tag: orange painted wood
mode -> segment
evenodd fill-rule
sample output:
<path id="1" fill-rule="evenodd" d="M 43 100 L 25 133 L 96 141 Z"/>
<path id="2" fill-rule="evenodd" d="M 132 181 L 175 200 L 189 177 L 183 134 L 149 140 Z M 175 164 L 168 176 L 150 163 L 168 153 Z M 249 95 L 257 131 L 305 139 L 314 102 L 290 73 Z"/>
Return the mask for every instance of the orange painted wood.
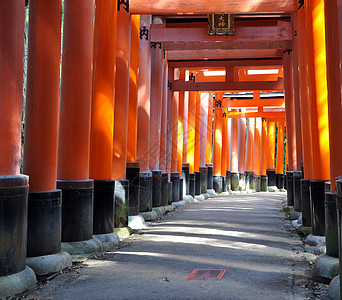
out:
<path id="1" fill-rule="evenodd" d="M 149 162 L 150 170 L 159 170 L 160 146 L 161 118 L 162 107 L 163 83 L 163 51 L 157 47 L 151 49 L 151 93 L 150 116 L 150 133 L 149 158 Z"/>
<path id="2" fill-rule="evenodd" d="M 200 49 L 188 50 L 168 50 L 168 55 L 170 60 L 193 60 L 204 59 L 208 60 L 213 59 L 235 59 L 258 58 L 273 58 L 280 57 L 282 53 L 282 49 L 255 49 L 246 49 L 218 50 L 212 49 L 208 50 L 206 49 L 198 50 Z"/>
<path id="3" fill-rule="evenodd" d="M 184 136 L 183 138 L 184 132 L 184 117 L 185 93 L 183 92 L 179 92 L 179 97 L 178 118 L 178 128 L 177 149 L 177 173 L 178 171 L 181 177 L 182 172 L 183 154 L 183 142 Z M 185 78 L 185 72 L 184 70 L 180 70 L 179 74 L 179 78 Z"/>
<path id="4" fill-rule="evenodd" d="M 230 164 L 230 168 L 231 172 L 238 172 L 239 170 L 239 119 L 234 117 L 231 121 L 231 149 Z"/>
<path id="5" fill-rule="evenodd" d="M 221 164 L 222 144 L 222 108 L 218 107 L 215 107 L 214 126 L 214 135 L 213 156 L 213 174 L 216 175 L 221 175 Z"/>
<path id="6" fill-rule="evenodd" d="M 254 151 L 253 155 L 254 157 L 253 164 L 254 170 L 254 174 L 259 175 L 261 175 L 261 168 L 260 170 L 261 162 L 260 156 L 261 154 L 261 143 L 262 123 L 262 118 L 256 118 L 255 124 L 254 143 Z"/>
<path id="7" fill-rule="evenodd" d="M 267 118 L 271 117 L 276 118 L 284 118 L 285 116 L 285 112 L 277 112 L 279 111 L 271 112 L 237 112 L 232 111 L 228 112 L 228 117 L 231 118 L 252 118 L 263 117 Z"/>
<path id="8" fill-rule="evenodd" d="M 167 28 L 162 25 L 151 25 L 151 41 L 155 42 L 214 42 L 239 41 L 243 42 L 254 41 L 281 41 L 292 40 L 291 27 L 287 26 L 278 26 L 270 27 L 272 26 L 258 27 L 235 27 L 235 35 L 217 35 L 209 36 L 207 28 Z"/>
<path id="9" fill-rule="evenodd" d="M 238 148 L 239 146 L 238 155 L 238 165 L 239 173 L 244 173 L 245 171 L 245 157 L 246 151 L 245 147 L 246 135 L 246 119 L 244 118 L 239 118 L 239 126 L 238 131 L 239 135 L 238 142 L 239 143 Z"/>
<path id="10" fill-rule="evenodd" d="M 200 92 L 196 92 L 196 102 L 195 121 L 195 133 L 194 158 L 194 170 L 195 172 L 199 172 L 199 168 L 200 164 L 199 165 L 200 157 L 200 153 L 201 133 L 201 97 Z"/>
<path id="11" fill-rule="evenodd" d="M 172 41 L 163 43 L 165 50 L 202 50 L 206 51 L 211 50 L 229 50 L 260 49 L 286 49 L 291 48 L 291 41 L 286 40 L 284 41 L 250 41 L 244 42 L 246 41 L 212 42 L 188 42 L 190 41 L 183 42 L 179 42 L 175 43 Z"/>
<path id="12" fill-rule="evenodd" d="M 185 92 L 184 97 L 184 113 L 183 132 L 183 162 L 187 163 L 188 143 L 188 121 L 189 103 L 189 92 Z M 186 77 L 189 77 L 188 73 L 187 75 L 186 73 Z"/>
<path id="13" fill-rule="evenodd" d="M 138 95 L 138 103 L 137 136 L 137 160 L 140 164 L 140 169 L 143 173 L 149 170 L 149 156 L 150 134 L 150 106 L 151 84 L 151 50 L 150 41 L 144 38 L 139 40 L 139 60 Z M 140 18 L 140 26 L 143 27 L 144 26 L 149 29 L 151 21 L 151 15 L 142 15 Z"/>
<path id="14" fill-rule="evenodd" d="M 57 166 L 58 130 L 59 108 L 60 84 L 61 28 L 62 0 L 56 0 L 50 1 L 39 0 L 35 1 L 30 1 L 29 31 L 28 62 L 26 109 L 25 143 L 24 148 L 24 173 L 30 176 L 30 192 L 47 191 L 56 190 Z"/>
<path id="15" fill-rule="evenodd" d="M 293 77 L 294 99 L 294 110 L 295 124 L 296 146 L 296 165 L 293 167 L 297 170 L 301 170 L 303 162 L 302 146 L 301 125 L 301 109 L 300 102 L 299 79 L 299 71 L 298 52 L 303 50 L 298 48 L 298 37 L 297 14 L 293 12 L 292 16 L 292 20 L 293 28 L 294 32 L 297 32 L 297 38 L 293 39 L 293 45 L 292 49 L 293 53 Z"/>
<path id="16" fill-rule="evenodd" d="M 5 175 L 20 175 L 21 145 L 22 111 L 23 70 L 24 64 L 24 41 L 25 19 L 25 0 L 16 0 L 14 1 L 0 1 L 0 95 L 0 151 L 1 155 L 0 164 L 0 176 Z"/>
<path id="17" fill-rule="evenodd" d="M 200 94 L 201 107 L 200 110 L 200 118 L 199 116 L 200 122 L 200 152 L 199 165 L 200 167 L 204 167 L 206 163 L 207 142 L 208 130 L 208 122 L 209 100 L 209 93 L 205 92 L 201 93 Z M 211 149 L 208 150 L 211 151 Z"/>
<path id="18" fill-rule="evenodd" d="M 170 174 L 171 170 L 172 148 L 172 133 L 173 127 L 172 129 L 173 119 L 173 93 L 172 89 L 175 73 L 174 75 L 175 71 L 174 68 L 168 68 L 167 51 L 165 54 L 165 71 L 166 77 L 164 81 L 164 88 L 167 99 L 166 98 L 167 104 L 167 115 L 166 138 L 166 169 L 169 174 Z M 169 81 L 170 82 L 172 83 L 171 90 L 168 86 Z M 178 111 L 177 112 L 177 119 L 178 117 Z M 178 73 L 179 73 L 179 70 L 177 69 Z M 177 79 L 179 78 L 179 74 L 178 74 L 178 78 Z M 178 110 L 178 106 L 177 109 Z"/>
<path id="19" fill-rule="evenodd" d="M 267 121 L 264 117 L 262 120 L 262 131 L 261 136 L 260 163 L 260 175 L 266 175 L 267 163 L 267 144 L 268 138 L 267 125 Z"/>
<path id="20" fill-rule="evenodd" d="M 338 14 L 341 8 L 341 2 L 336 0 L 325 1 L 325 29 L 326 51 L 327 73 L 328 102 L 329 122 L 330 159 L 331 192 L 335 192 L 335 178 L 342 175 L 341 139 L 342 131 L 342 125 L 341 118 L 342 114 L 341 101 L 341 91 L 340 87 L 341 77 L 341 58 L 340 54 L 341 30 L 338 26 L 339 20 L 339 16 Z"/>
<path id="21" fill-rule="evenodd" d="M 196 99 L 197 97 L 196 92 L 190 92 L 189 95 L 188 117 L 188 121 L 187 148 L 187 162 L 189 163 L 190 169 L 190 173 L 196 172 L 195 171 L 195 147 L 196 141 L 195 137 L 196 127 L 196 116 L 197 110 L 196 105 L 197 107 Z"/>
<path id="22" fill-rule="evenodd" d="M 226 60 L 222 61 L 220 60 L 204 61 L 206 60 L 200 61 L 170 61 L 169 64 L 170 67 L 179 68 L 192 69 L 205 68 L 209 68 L 240 67 L 273 67 L 277 68 L 282 66 L 282 60 L 278 58 L 276 59 L 264 59 L 242 60 Z"/>
<path id="23" fill-rule="evenodd" d="M 255 123 L 255 118 L 248 118 L 247 121 L 247 130 L 246 135 L 247 133 L 246 151 L 245 170 L 246 171 L 250 172 L 254 171 L 253 164 L 254 144 Z"/>
<path id="24" fill-rule="evenodd" d="M 127 156 L 127 160 L 132 162 L 137 160 L 137 135 L 138 95 L 138 79 L 139 61 L 140 21 L 140 15 L 131 15 L 131 36 L 130 59 L 129 86 L 129 102 L 128 121 Z"/>
<path id="25" fill-rule="evenodd" d="M 293 59 L 292 54 L 285 53 L 283 57 L 284 73 L 285 98 L 285 102 L 287 131 L 287 139 L 289 166 L 289 172 L 295 170 L 297 165 L 296 146 L 295 116 L 294 107 L 294 101 L 293 78 Z"/>
<path id="26" fill-rule="evenodd" d="M 241 108 L 246 107 L 254 107 L 275 106 L 280 106 L 284 107 L 285 105 L 285 100 L 282 98 L 273 98 L 261 99 L 257 101 L 255 100 L 235 99 L 229 98 L 227 98 L 223 100 L 222 107 L 236 107 Z"/>
<path id="27" fill-rule="evenodd" d="M 171 130 L 171 136 L 172 140 L 171 149 L 171 172 L 178 172 L 178 141 L 179 119 L 179 92 L 175 92 L 171 91 L 172 98 L 172 122 L 170 130 Z M 178 79 L 180 75 L 180 73 L 178 69 L 174 70 L 173 68 L 169 68 L 169 79 L 171 83 L 172 84 L 173 84 L 174 78 Z M 174 72 L 174 76 L 170 76 L 170 69 Z"/>
<path id="28" fill-rule="evenodd" d="M 284 172 L 284 122 L 279 122 L 278 125 L 278 131 L 277 146 L 277 150 L 276 169 L 276 173 L 279 174 L 283 174 Z"/>
<path id="29" fill-rule="evenodd" d="M 267 164 L 267 168 L 273 169 L 274 168 L 275 160 L 275 123 L 268 120 L 267 121 L 267 127 L 268 137 Z"/>
<path id="30" fill-rule="evenodd" d="M 279 78 L 278 81 L 272 82 L 198 82 L 200 83 L 194 82 L 185 82 L 181 79 L 174 82 L 174 90 L 177 91 L 237 91 L 269 90 L 275 91 L 284 89 L 284 80 L 281 78 Z"/>
<path id="31" fill-rule="evenodd" d="M 212 145 L 213 129 L 214 111 L 213 112 L 214 102 L 213 93 L 209 93 L 208 113 L 207 129 L 207 133 L 206 152 L 206 163 L 212 163 L 213 160 L 212 159 L 213 156 L 212 151 Z"/>
<path id="32" fill-rule="evenodd" d="M 223 109 L 222 109 L 224 117 L 223 115 L 222 118 L 222 144 L 221 163 L 221 174 L 222 176 L 226 176 L 226 171 L 227 171 L 229 167 L 227 165 L 229 152 L 228 149 L 228 120 L 227 115 L 224 115 L 224 113 L 227 113 L 227 109 L 225 108 Z"/>
<path id="33" fill-rule="evenodd" d="M 167 0 L 159 1 L 151 1 L 133 0 L 130 4 L 131 13 L 165 15 L 169 14 L 173 15 L 182 14 L 180 15 L 187 14 L 191 15 L 195 14 L 212 13 L 220 13 L 224 12 L 237 13 L 266 12 L 291 12 L 297 10 L 298 3 L 294 0 L 261 0 L 257 2 L 252 2 L 249 0 L 240 0 L 226 1 L 220 0 L 215 2 L 208 0 L 192 0 L 184 3 L 184 1 L 176 0 L 171 3 Z"/>
<path id="34" fill-rule="evenodd" d="M 131 17 L 124 9 L 117 12 L 117 38 L 116 61 L 115 90 L 114 126 L 113 146 L 112 177 L 113 180 L 126 180 L 127 147 L 128 117 L 129 99 L 129 87 L 130 65 L 130 54 L 131 32 Z"/>
<path id="35" fill-rule="evenodd" d="M 308 63 L 309 67 L 309 84 L 310 98 L 311 121 L 312 143 L 313 162 L 314 180 L 330 180 L 330 162 L 329 139 L 328 116 L 327 93 L 326 68 L 325 30 L 324 11 L 324 0 L 313 0 L 306 4 L 305 10 L 307 14 L 307 34 L 306 38 Z"/>
<path id="36" fill-rule="evenodd" d="M 297 28 L 298 48 L 301 49 L 298 53 L 298 61 L 299 83 L 300 100 L 301 110 L 300 109 L 301 116 L 302 144 L 303 162 L 304 170 L 304 177 L 307 179 L 313 179 L 312 147 L 311 127 L 310 104 L 308 90 L 308 70 L 307 66 L 306 43 L 306 17 L 305 10 L 302 9 L 298 11 L 297 24 Z"/>
<path id="37" fill-rule="evenodd" d="M 94 0 L 65 1 L 64 10 L 63 45 L 61 91 L 59 129 L 58 161 L 57 178 L 61 180 L 84 180 L 89 178 L 90 136 L 92 80 L 93 68 L 93 40 Z"/>
<path id="38" fill-rule="evenodd" d="M 90 156 L 90 178 L 97 180 L 112 180 L 113 139 L 114 117 L 114 88 L 115 80 L 116 52 L 116 25 L 117 27 L 116 1 L 112 0 L 104 2 L 99 0 L 96 0 L 94 35 L 94 56 L 92 108 L 91 129 Z"/>
<path id="39" fill-rule="evenodd" d="M 168 110 L 168 103 L 173 103 L 170 101 L 168 101 L 168 92 L 166 91 L 167 85 L 168 76 L 167 59 L 163 59 L 162 64 L 162 73 L 163 71 L 162 78 L 163 76 L 162 83 L 162 97 L 160 100 L 162 103 L 161 120 L 160 143 L 159 169 L 163 171 L 163 172 L 167 172 L 166 160 L 167 146 L 166 140 L 167 138 L 167 132 Z"/>

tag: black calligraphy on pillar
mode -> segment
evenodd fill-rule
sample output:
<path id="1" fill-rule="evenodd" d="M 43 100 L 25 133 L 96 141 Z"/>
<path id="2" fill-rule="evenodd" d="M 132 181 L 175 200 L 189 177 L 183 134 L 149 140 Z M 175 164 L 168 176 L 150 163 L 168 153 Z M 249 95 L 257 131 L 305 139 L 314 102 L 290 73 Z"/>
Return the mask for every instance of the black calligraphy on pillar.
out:
<path id="1" fill-rule="evenodd" d="M 125 10 L 126 10 L 127 13 L 129 13 L 129 0 L 118 0 L 118 5 L 117 10 L 120 11 L 121 4 L 122 5 L 123 5 Z"/>
<path id="2" fill-rule="evenodd" d="M 227 118 L 227 115 L 225 111 L 223 114 L 223 118 Z"/>
<path id="3" fill-rule="evenodd" d="M 162 46 L 160 42 L 151 42 L 151 48 L 152 48 L 156 49 L 158 45 L 159 49 L 162 49 Z"/>
<path id="4" fill-rule="evenodd" d="M 172 89 L 172 82 L 170 81 L 168 81 L 168 87 L 171 92 Z"/>
<path id="5" fill-rule="evenodd" d="M 299 5 L 298 10 L 301 10 L 299 9 L 304 8 L 304 0 L 298 0 Z"/>
<path id="6" fill-rule="evenodd" d="M 195 77 L 193 73 L 191 73 L 189 77 L 189 81 L 191 81 L 195 82 Z"/>
<path id="7" fill-rule="evenodd" d="M 222 101 L 219 99 L 216 100 L 215 98 L 215 107 L 222 107 Z"/>
<path id="8" fill-rule="evenodd" d="M 292 50 L 293 49 L 284 49 L 283 53 L 286 54 L 286 52 L 289 56 L 291 54 Z"/>
<path id="9" fill-rule="evenodd" d="M 146 26 L 143 26 L 140 30 L 140 39 L 143 39 L 145 37 L 146 40 L 148 40 L 149 31 Z"/>

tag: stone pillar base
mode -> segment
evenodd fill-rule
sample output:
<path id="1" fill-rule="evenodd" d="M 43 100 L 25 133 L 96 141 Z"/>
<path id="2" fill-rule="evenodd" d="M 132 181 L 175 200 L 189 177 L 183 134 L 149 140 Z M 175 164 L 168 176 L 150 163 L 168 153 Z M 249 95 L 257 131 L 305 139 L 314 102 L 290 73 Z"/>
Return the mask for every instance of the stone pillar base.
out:
<path id="1" fill-rule="evenodd" d="M 118 228 L 127 227 L 128 225 L 128 219 L 129 201 L 128 203 L 129 197 L 129 181 L 127 180 L 116 180 L 115 183 L 115 209 L 114 228 Z"/>
<path id="2" fill-rule="evenodd" d="M 223 193 L 222 192 L 222 175 L 213 175 L 213 188 L 217 194 Z"/>
<path id="3" fill-rule="evenodd" d="M 147 171 L 149 172 L 141 172 L 140 175 L 140 201 L 139 212 L 147 212 L 152 210 L 152 172 Z"/>
<path id="4" fill-rule="evenodd" d="M 196 177 L 195 173 L 190 173 L 189 176 L 189 195 L 192 195 L 190 196 L 195 197 L 195 191 L 196 181 Z"/>

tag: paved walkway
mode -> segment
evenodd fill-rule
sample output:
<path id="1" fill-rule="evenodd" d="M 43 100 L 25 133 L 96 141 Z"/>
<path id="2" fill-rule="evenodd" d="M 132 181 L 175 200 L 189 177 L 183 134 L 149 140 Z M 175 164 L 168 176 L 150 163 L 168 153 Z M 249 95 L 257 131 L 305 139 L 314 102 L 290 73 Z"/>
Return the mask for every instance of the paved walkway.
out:
<path id="1" fill-rule="evenodd" d="M 281 200 L 285 200 L 286 193 L 255 193 L 255 194 L 221 197 L 190 205 L 179 211 L 167 216 L 165 220 L 125 240 L 117 251 L 107 254 L 86 262 L 86 267 L 62 275 L 51 281 L 41 289 L 29 295 L 29 298 L 48 299 L 212 299 L 302 299 L 294 289 L 297 258 L 295 248 L 299 246 L 300 241 L 288 233 L 283 227 L 281 208 Z M 221 280 L 187 280 L 188 275 L 195 269 L 225 269 L 226 273 Z"/>

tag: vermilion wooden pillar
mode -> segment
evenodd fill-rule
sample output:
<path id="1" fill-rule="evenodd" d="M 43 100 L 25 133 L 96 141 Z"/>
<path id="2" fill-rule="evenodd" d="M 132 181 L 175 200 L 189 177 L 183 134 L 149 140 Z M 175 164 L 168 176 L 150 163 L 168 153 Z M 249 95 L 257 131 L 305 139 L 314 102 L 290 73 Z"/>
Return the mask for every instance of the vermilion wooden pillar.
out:
<path id="1" fill-rule="evenodd" d="M 177 170 L 180 174 L 180 177 L 182 173 L 183 153 L 183 145 L 184 125 L 184 117 L 185 93 L 183 92 L 179 92 L 179 98 L 178 119 L 178 127 L 177 148 Z M 179 78 L 184 80 L 185 76 L 185 72 L 184 70 L 180 70 Z"/>
<path id="2" fill-rule="evenodd" d="M 214 105 L 213 93 L 209 93 L 208 115 L 207 128 L 207 134 L 206 159 L 206 163 L 212 163 L 212 143 L 213 125 L 214 113 L 213 109 Z"/>
<path id="3" fill-rule="evenodd" d="M 200 155 L 201 135 L 201 93 L 197 91 L 196 96 L 196 103 L 195 122 L 195 143 L 194 148 L 195 146 L 194 153 L 194 170 L 195 172 L 199 172 L 200 160 Z"/>
<path id="4" fill-rule="evenodd" d="M 296 163 L 293 168 L 300 171 L 302 168 L 303 158 L 302 143 L 301 120 L 301 112 L 299 82 L 299 60 L 298 55 L 299 57 L 299 51 L 303 51 L 303 49 L 298 48 L 298 26 L 297 22 L 298 22 L 297 14 L 293 13 L 291 18 L 293 27 L 293 35 L 294 37 L 292 41 L 293 61 L 293 77 L 294 99 L 294 112 L 295 124 L 296 146 Z"/>
<path id="5" fill-rule="evenodd" d="M 188 124 L 189 104 L 189 98 L 190 94 L 189 92 L 185 92 L 184 95 L 184 110 L 183 129 L 183 163 L 186 163 L 187 161 L 188 145 L 187 147 L 188 139 Z M 186 69 L 184 81 L 189 81 L 189 71 L 187 70 Z"/>
<path id="6" fill-rule="evenodd" d="M 222 110 L 222 143 L 221 162 L 221 174 L 222 176 L 226 176 L 226 172 L 228 169 L 227 165 L 229 152 L 228 149 L 228 125 L 227 110 L 228 109 L 224 108 Z"/>
<path id="7" fill-rule="evenodd" d="M 161 118 L 162 114 L 162 101 L 161 101 L 163 93 L 163 52 L 161 44 L 152 44 L 151 55 L 151 92 L 150 115 L 150 134 L 149 157 L 149 165 L 151 170 L 159 170 L 160 146 Z M 159 24 L 163 21 L 158 17 L 154 17 L 153 24 Z"/>
<path id="8" fill-rule="evenodd" d="M 167 135 L 168 112 L 168 103 L 172 103 L 167 99 L 168 95 L 168 94 L 166 90 L 167 86 L 168 77 L 167 64 L 167 59 L 164 58 L 162 61 L 162 98 L 160 99 L 162 103 L 161 121 L 160 142 L 160 150 L 159 165 L 159 169 L 163 171 L 163 172 L 167 172 L 166 162 L 167 150 L 167 141 L 166 143 Z"/>
<path id="9" fill-rule="evenodd" d="M 1 155 L 0 164 L 0 248 L 0 297 L 4 298 L 23 292 L 36 286 L 36 279 L 34 273 L 26 266 L 27 232 L 27 213 L 28 183 L 28 176 L 20 175 L 21 142 L 22 120 L 22 102 L 23 80 L 24 54 L 25 18 L 25 0 L 19 0 L 11 1 L 1 0 L 0 5 L 0 109 L 0 151 Z M 17 279 L 23 278 L 23 274 L 27 275 L 25 284 L 15 284 L 9 289 L 9 282 L 13 282 Z"/>
<path id="10" fill-rule="evenodd" d="M 94 51 L 93 90 L 92 108 L 91 129 L 90 160 L 90 178 L 97 180 L 112 180 L 113 139 L 114 117 L 114 94 L 115 74 L 116 52 L 116 29 L 117 19 L 116 8 L 117 4 L 115 0 L 105 1 L 96 0 L 95 21 Z"/>
<path id="11" fill-rule="evenodd" d="M 275 157 L 275 122 L 272 122 L 268 121 L 267 124 L 268 137 L 267 156 L 267 168 L 270 169 L 274 169 Z"/>
<path id="12" fill-rule="evenodd" d="M 182 154 L 179 150 L 178 152 L 179 136 L 179 131 L 182 126 L 180 126 L 179 117 L 179 111 L 180 93 L 178 92 L 173 92 L 172 89 L 174 79 L 178 80 L 180 76 L 180 74 L 179 69 L 175 69 L 169 68 L 174 71 L 174 75 L 170 78 L 172 98 L 171 97 L 172 103 L 172 120 L 171 129 L 170 127 L 172 142 L 171 147 L 171 172 L 177 172 L 181 173 L 180 169 L 182 168 L 178 169 L 178 161 L 182 162 L 180 161 L 182 160 L 178 160 L 178 156 Z"/>
<path id="13" fill-rule="evenodd" d="M 150 103 L 151 81 L 151 52 L 150 35 L 146 34 L 141 37 L 139 44 L 139 69 L 138 92 L 137 138 L 137 161 L 139 161 L 141 171 L 145 172 L 149 170 L 149 155 L 150 133 Z M 140 18 L 140 29 L 149 32 L 151 21 L 151 15 L 142 15 Z"/>
<path id="14" fill-rule="evenodd" d="M 295 170 L 297 164 L 296 149 L 295 121 L 294 102 L 293 76 L 293 67 L 292 52 L 290 52 L 291 49 L 287 49 L 288 51 L 284 53 L 283 58 L 284 78 L 285 100 L 286 117 L 287 131 L 287 142 L 289 153 L 288 151 L 289 165 L 289 170 L 291 171 Z"/>
<path id="15" fill-rule="evenodd" d="M 279 122 L 278 125 L 278 129 L 277 148 L 277 152 L 276 169 L 276 173 L 279 174 L 283 174 L 284 172 L 284 122 Z"/>
<path id="16" fill-rule="evenodd" d="M 260 161 L 260 175 L 266 175 L 267 159 L 267 144 L 268 138 L 267 125 L 267 121 L 264 117 L 262 120 L 261 145 L 261 147 L 260 152 L 261 150 Z"/>
<path id="17" fill-rule="evenodd" d="M 117 20 L 118 24 L 117 29 L 116 69 L 115 84 L 115 102 L 114 117 L 113 156 L 112 179 L 117 180 L 126 180 L 127 143 L 128 117 L 129 95 L 130 55 L 131 33 L 131 19 L 130 14 L 123 9 L 120 9 L 117 14 Z M 130 139 L 135 137 L 129 136 Z"/>
<path id="18" fill-rule="evenodd" d="M 140 23 L 140 15 L 131 15 L 131 36 L 130 59 L 129 88 L 129 101 L 128 122 L 127 157 L 127 161 L 133 162 L 137 160 L 137 138 L 138 106 L 138 81 L 139 59 Z"/>
<path id="19" fill-rule="evenodd" d="M 342 175 L 341 139 L 342 135 L 342 125 L 341 118 L 342 114 L 341 99 L 341 57 L 340 55 L 341 51 L 340 47 L 341 37 L 341 30 L 337 25 L 339 21 L 339 15 L 338 15 L 340 7 L 339 1 L 335 0 L 333 1 L 325 1 L 325 28 L 327 73 L 328 103 L 329 114 L 330 158 L 330 168 L 331 188 L 331 192 L 335 192 L 335 178 Z"/>
<path id="20" fill-rule="evenodd" d="M 61 191 L 56 189 L 57 166 L 58 130 L 60 86 L 61 25 L 62 1 L 58 0 L 46 2 L 41 0 L 30 1 L 28 60 L 25 139 L 24 154 L 24 173 L 30 175 L 30 191 L 28 203 L 27 254 L 28 257 L 34 257 L 58 254 L 61 250 Z M 28 264 L 32 263 L 31 259 Z"/>
<path id="21" fill-rule="evenodd" d="M 261 118 L 256 118 L 255 124 L 254 143 L 254 159 L 253 163 L 254 167 L 254 173 L 257 175 L 261 175 L 260 170 L 260 159 L 261 143 L 262 123 L 262 122 Z"/>
<path id="22" fill-rule="evenodd" d="M 196 139 L 195 141 L 196 123 L 196 109 L 197 111 L 196 104 L 197 92 L 190 92 L 189 94 L 188 119 L 188 124 L 187 145 L 187 161 L 189 164 L 190 169 L 190 173 L 194 173 L 195 171 L 195 147 Z"/>
<path id="23" fill-rule="evenodd" d="M 174 115 L 173 106 L 173 94 L 172 87 L 175 75 L 175 69 L 168 66 L 167 61 L 167 53 L 164 55 L 166 56 L 166 60 L 165 62 L 168 73 L 164 85 L 165 92 L 167 96 L 167 125 L 166 148 L 166 165 L 167 171 L 170 175 L 171 170 L 172 150 L 172 134 L 173 130 L 172 126 L 173 122 L 173 113 Z M 177 116 L 178 119 L 178 110 L 176 114 Z M 177 104 L 177 111 L 178 109 L 178 102 Z M 179 79 L 179 74 L 177 75 Z M 176 70 L 179 72 L 178 69 Z"/>
<path id="24" fill-rule="evenodd" d="M 246 131 L 246 119 L 244 118 L 239 118 L 238 132 L 239 133 L 238 140 L 239 145 L 238 154 L 238 169 L 239 173 L 244 173 L 245 171 L 245 151 Z"/>
<path id="25" fill-rule="evenodd" d="M 209 93 L 203 93 L 200 93 L 200 99 L 201 103 L 200 116 L 200 154 L 199 163 L 200 167 L 204 167 L 206 162 L 207 152 L 206 154 L 207 148 L 207 143 L 208 129 L 209 131 L 208 124 L 209 100 Z"/>
<path id="26" fill-rule="evenodd" d="M 213 156 L 213 174 L 216 175 L 221 175 L 221 163 L 222 143 L 222 108 L 218 106 L 215 106 L 214 127 L 214 135 Z M 215 99 L 216 101 L 216 97 L 215 95 Z"/>
<path id="27" fill-rule="evenodd" d="M 239 119 L 237 118 L 232 118 L 231 121 L 232 124 L 231 125 L 232 130 L 231 137 L 231 156 L 230 163 L 231 167 L 230 168 L 231 172 L 235 172 L 236 174 L 239 170 L 239 167 L 238 162 L 239 162 L 238 158 L 239 148 Z"/>
<path id="28" fill-rule="evenodd" d="M 298 53 L 298 64 L 299 82 L 300 102 L 301 108 L 300 113 L 301 113 L 302 145 L 303 164 L 304 170 L 304 179 L 313 179 L 312 147 L 311 130 L 310 103 L 309 99 L 308 82 L 308 70 L 306 62 L 306 16 L 305 11 L 306 10 L 302 9 L 297 12 L 297 30 L 298 48 L 301 49 Z"/>
<path id="29" fill-rule="evenodd" d="M 312 142 L 313 164 L 314 180 L 330 180 L 330 164 L 329 141 L 328 115 L 327 94 L 326 67 L 325 33 L 324 12 L 324 0 L 314 0 L 307 3 L 305 8 L 307 19 L 306 41 L 307 49 L 307 61 L 309 72 L 309 83 L 311 122 Z"/>
<path id="30" fill-rule="evenodd" d="M 62 218 L 62 242 L 73 242 L 91 239 L 93 234 L 93 195 L 94 181 L 89 179 L 90 128 L 93 73 L 93 46 L 94 16 L 94 0 L 65 1 L 64 8 L 62 73 L 59 131 L 57 187 L 62 190 L 63 203 Z"/>
<path id="31" fill-rule="evenodd" d="M 253 167 L 253 157 L 254 143 L 255 123 L 255 118 L 248 118 L 247 121 L 247 135 L 246 152 L 246 156 L 245 171 L 252 172 L 253 172 L 254 168 Z"/>
<path id="32" fill-rule="evenodd" d="M 114 183 L 112 176 L 113 144 L 114 114 L 115 78 L 117 38 L 117 2 L 113 0 L 105 1 L 96 0 L 94 36 L 93 89 L 91 127 L 90 156 L 90 178 L 94 179 L 94 212 L 93 223 L 94 234 L 102 234 L 113 233 L 114 227 Z"/>

